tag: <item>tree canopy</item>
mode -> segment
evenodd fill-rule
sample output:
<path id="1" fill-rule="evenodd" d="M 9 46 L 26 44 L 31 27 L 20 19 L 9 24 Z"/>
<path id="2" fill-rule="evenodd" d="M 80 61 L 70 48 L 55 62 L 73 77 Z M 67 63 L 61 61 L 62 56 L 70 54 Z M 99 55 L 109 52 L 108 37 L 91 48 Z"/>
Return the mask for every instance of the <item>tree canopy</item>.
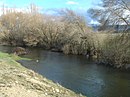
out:
<path id="1" fill-rule="evenodd" d="M 97 6 L 99 7 L 89 9 L 88 13 L 89 13 L 92 18 L 96 20 L 101 24 L 102 28 L 106 26 L 107 25 L 126 25 L 124 29 L 124 30 L 128 30 L 128 28 L 130 25 L 130 0 L 102 0 L 102 3 Z"/>

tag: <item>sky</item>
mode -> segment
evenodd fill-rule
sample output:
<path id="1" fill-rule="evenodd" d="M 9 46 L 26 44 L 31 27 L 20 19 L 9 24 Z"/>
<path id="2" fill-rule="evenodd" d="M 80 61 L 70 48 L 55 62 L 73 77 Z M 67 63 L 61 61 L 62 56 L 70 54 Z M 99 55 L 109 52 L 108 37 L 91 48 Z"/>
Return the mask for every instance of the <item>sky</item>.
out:
<path id="1" fill-rule="evenodd" d="M 0 5 L 4 4 L 9 6 L 12 7 L 25 7 L 32 3 L 36 4 L 38 6 L 44 8 L 42 9 L 47 9 L 58 8 L 56 9 L 63 8 L 77 9 L 75 10 L 80 9 L 85 10 L 91 8 L 89 7 L 93 7 L 96 3 L 100 2 L 100 0 L 0 0 Z"/>
<path id="2" fill-rule="evenodd" d="M 0 6 L 1 8 L 3 4 L 6 6 L 10 7 L 14 7 L 19 9 L 20 8 L 26 8 L 31 4 L 33 3 L 34 4 L 40 8 L 40 9 L 44 10 L 53 9 L 57 9 L 68 8 L 74 10 L 78 11 L 76 12 L 87 13 L 87 11 L 88 9 L 96 6 L 96 4 L 97 4 L 102 0 L 0 0 Z"/>

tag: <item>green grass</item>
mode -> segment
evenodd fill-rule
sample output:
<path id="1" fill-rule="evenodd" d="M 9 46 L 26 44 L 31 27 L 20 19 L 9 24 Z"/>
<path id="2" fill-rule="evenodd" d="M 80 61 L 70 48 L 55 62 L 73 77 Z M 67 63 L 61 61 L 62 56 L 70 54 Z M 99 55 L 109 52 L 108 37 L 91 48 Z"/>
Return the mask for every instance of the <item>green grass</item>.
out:
<path id="1" fill-rule="evenodd" d="M 11 54 L 0 52 L 0 63 L 2 63 L 9 66 L 11 66 L 9 65 L 14 66 L 19 68 L 19 66 L 22 70 L 23 67 L 20 65 L 21 64 L 16 61 L 20 60 L 32 60 L 27 58 L 22 58 L 16 55 L 12 54 Z"/>
<path id="2" fill-rule="evenodd" d="M 27 58 L 22 58 L 16 55 L 12 54 L 11 54 L 0 52 L 0 59 L 12 59 L 17 61 L 18 60 L 32 60 Z"/>

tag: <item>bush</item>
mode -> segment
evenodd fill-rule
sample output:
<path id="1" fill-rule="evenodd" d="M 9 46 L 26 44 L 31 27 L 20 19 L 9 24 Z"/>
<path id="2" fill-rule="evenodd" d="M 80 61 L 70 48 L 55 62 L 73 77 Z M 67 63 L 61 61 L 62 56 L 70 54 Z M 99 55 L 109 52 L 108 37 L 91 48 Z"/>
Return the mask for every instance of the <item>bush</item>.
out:
<path id="1" fill-rule="evenodd" d="M 108 64 L 114 66 L 118 68 L 125 67 L 130 63 L 130 34 L 126 33 L 122 34 L 111 34 L 111 36 L 108 36 L 106 40 L 104 42 L 104 46 L 103 44 L 102 49 L 101 53 L 102 51 L 100 58 L 101 56 L 101 60 L 99 60 L 106 64 Z"/>
<path id="2" fill-rule="evenodd" d="M 80 15 L 71 10 L 65 9 L 59 11 L 60 16 L 54 16 L 37 13 L 16 13 L 14 12 L 5 14 L 0 17 L 0 22 L 2 26 L 7 30 L 2 32 L 4 33 L 4 36 L 2 37 L 2 41 L 7 42 L 11 45 L 35 46 L 40 46 L 45 48 L 46 49 L 52 49 L 54 48 L 62 50 L 66 53 L 66 52 L 73 54 L 84 54 L 85 50 L 90 46 L 87 44 L 90 44 L 92 43 L 88 43 L 86 44 L 84 41 L 85 41 L 89 42 L 90 40 L 87 33 L 90 33 L 91 31 L 91 30 L 88 26 L 87 28 L 86 22 L 83 16 Z M 83 36 L 87 37 L 87 39 L 82 39 Z M 88 45 L 87 48 L 85 46 Z"/>

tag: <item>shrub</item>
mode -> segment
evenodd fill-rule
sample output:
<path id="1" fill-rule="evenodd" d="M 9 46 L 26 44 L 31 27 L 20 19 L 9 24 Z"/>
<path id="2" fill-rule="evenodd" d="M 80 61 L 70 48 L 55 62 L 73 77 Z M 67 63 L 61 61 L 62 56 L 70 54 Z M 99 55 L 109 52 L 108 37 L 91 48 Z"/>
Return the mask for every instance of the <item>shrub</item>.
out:
<path id="1" fill-rule="evenodd" d="M 65 9 L 64 10 L 60 10 L 59 13 L 61 15 L 57 16 L 48 15 L 37 13 L 14 13 L 16 12 L 8 13 L 6 14 L 1 16 L 0 19 L 1 25 L 7 30 L 5 31 L 4 32 L 4 36 L 2 39 L 2 40 L 7 42 L 11 45 L 33 46 L 40 46 L 45 48 L 46 49 L 53 49 L 55 48 L 61 50 L 66 54 L 82 54 L 86 55 L 87 53 L 87 51 L 92 52 L 92 51 L 95 47 L 94 38 L 93 39 L 94 34 L 90 33 L 92 32 L 91 28 L 87 26 L 85 18 L 79 14 L 71 10 Z"/>
<path id="2" fill-rule="evenodd" d="M 103 63 L 108 64 L 119 68 L 122 67 L 126 67 L 126 64 L 127 66 L 130 62 L 130 34 L 126 33 L 122 34 L 111 34 L 111 36 L 108 36 L 104 43 L 103 47 L 102 45 L 102 49 L 101 53 L 102 52 L 100 57 L 101 57 L 102 62 L 105 62 Z"/>

